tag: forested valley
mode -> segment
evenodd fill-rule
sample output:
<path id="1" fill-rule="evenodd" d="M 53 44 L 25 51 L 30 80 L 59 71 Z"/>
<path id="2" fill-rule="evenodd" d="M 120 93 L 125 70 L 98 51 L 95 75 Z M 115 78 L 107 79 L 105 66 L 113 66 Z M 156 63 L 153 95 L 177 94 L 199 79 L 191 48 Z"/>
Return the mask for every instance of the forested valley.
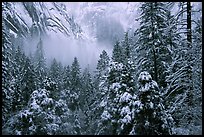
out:
<path id="1" fill-rule="evenodd" d="M 2 2 L 2 134 L 5 135 L 202 135 L 202 11 L 193 7 L 191 2 L 142 2 L 138 8 L 140 12 L 139 17 L 134 20 L 139 22 L 138 28 L 134 28 L 130 31 L 125 31 L 121 37 L 114 39 L 111 54 L 108 54 L 106 50 L 102 50 L 98 56 L 97 64 L 93 72 L 90 68 L 90 64 L 87 63 L 87 67 L 82 68 L 78 57 L 68 58 L 72 63 L 68 65 L 63 64 L 60 60 L 54 58 L 49 62 L 45 56 L 44 41 L 48 28 L 56 28 L 67 35 L 72 35 L 77 38 L 82 31 L 75 21 L 73 17 L 68 17 L 63 9 L 63 5 L 58 4 L 57 2 L 53 4 L 60 14 L 55 20 L 48 14 L 39 14 L 36 7 L 38 2 L 23 2 L 23 5 L 32 19 L 32 27 L 20 24 L 26 24 L 20 16 L 12 10 L 12 2 Z M 33 38 L 37 39 L 36 48 L 32 54 L 27 54 L 24 48 L 26 39 L 28 41 L 26 46 L 30 48 L 35 48 L 28 44 Z M 62 17 L 71 25 L 66 28 L 66 25 L 59 21 Z M 172 10 L 176 3 L 179 8 L 178 12 L 172 14 Z M 39 2 L 42 9 L 47 4 L 43 2 Z M 111 31 L 118 30 L 116 28 Z"/>

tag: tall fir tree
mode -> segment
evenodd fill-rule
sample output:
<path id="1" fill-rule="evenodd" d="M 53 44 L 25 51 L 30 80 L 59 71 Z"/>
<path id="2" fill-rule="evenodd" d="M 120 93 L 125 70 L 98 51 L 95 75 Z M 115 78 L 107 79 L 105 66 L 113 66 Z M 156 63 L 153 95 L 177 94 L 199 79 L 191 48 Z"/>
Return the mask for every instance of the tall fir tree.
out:
<path id="1" fill-rule="evenodd" d="M 101 114 L 103 111 L 105 106 L 100 102 L 106 102 L 106 96 L 108 89 L 108 85 L 107 81 L 108 71 L 109 67 L 110 59 L 106 51 L 104 50 L 103 50 L 99 57 L 99 58 L 96 69 L 97 69 L 96 72 L 94 82 L 95 90 L 96 90 L 94 94 L 93 93 L 93 98 L 95 101 L 93 105 L 92 106 L 94 114 L 93 118 L 95 121 L 93 123 L 92 129 L 93 131 L 94 127 L 97 127 L 97 130 L 94 131 L 94 134 L 100 134 L 101 131 L 99 122 L 101 119 Z"/>
<path id="2" fill-rule="evenodd" d="M 70 107 L 70 109 L 74 110 L 78 110 L 80 106 L 78 105 L 80 105 L 79 102 L 79 97 L 81 90 L 81 73 L 79 63 L 77 58 L 75 57 L 70 69 L 71 69 L 70 72 L 70 89 L 72 96 L 70 104 L 71 109 Z"/>
<path id="3" fill-rule="evenodd" d="M 70 85 L 70 69 L 69 65 L 65 67 L 64 66 L 63 73 L 63 88 L 65 89 L 69 89 Z"/>
<path id="4" fill-rule="evenodd" d="M 2 3 L 2 125 L 4 125 L 4 123 L 9 115 L 9 111 L 11 110 L 11 96 L 12 90 L 11 92 L 9 82 L 11 75 L 10 70 L 12 62 L 11 57 L 12 48 L 12 44 L 10 39 L 10 35 L 8 29 L 8 28 L 5 23 L 6 23 L 6 13 L 7 9 L 5 3 Z"/>
<path id="5" fill-rule="evenodd" d="M 51 63 L 50 69 L 49 72 L 50 77 L 57 85 L 58 89 L 56 90 L 61 90 L 63 85 L 62 84 L 63 75 L 62 77 L 63 69 L 62 71 L 63 68 L 61 63 L 56 61 L 56 59 L 54 58 Z"/>
<path id="6" fill-rule="evenodd" d="M 22 81 L 23 83 L 22 88 L 24 103 L 26 104 L 24 104 L 25 106 L 28 102 L 30 98 L 31 93 L 36 89 L 35 82 L 35 77 L 33 65 L 32 65 L 30 60 L 29 57 L 26 57 L 25 60 L 25 65 L 23 67 L 23 72 L 24 72 Z"/>
<path id="7" fill-rule="evenodd" d="M 121 54 L 122 56 L 122 47 L 120 45 L 119 41 L 116 41 L 115 46 L 114 44 L 113 51 L 112 60 L 115 62 L 122 63 L 123 60 Z"/>
<path id="8" fill-rule="evenodd" d="M 43 42 L 40 36 L 40 40 L 37 45 L 37 48 L 34 55 L 34 68 L 37 80 L 36 78 L 36 86 L 39 88 L 43 87 L 42 86 L 42 82 L 46 76 L 47 75 L 46 60 L 44 56 L 43 46 Z"/>
<path id="9" fill-rule="evenodd" d="M 100 57 L 97 64 L 96 71 L 95 81 L 95 85 L 97 89 L 100 88 L 101 83 L 103 83 L 103 82 L 106 78 L 108 71 L 109 63 L 110 59 L 106 51 L 104 50 L 103 50 L 99 57 Z"/>
<path id="10" fill-rule="evenodd" d="M 83 113 L 85 117 L 84 120 L 84 127 L 81 129 L 83 129 L 83 133 L 86 134 L 93 134 L 92 124 L 94 115 L 95 115 L 92 111 L 92 106 L 93 108 L 92 104 L 94 103 L 93 95 L 95 90 L 94 87 L 93 82 L 89 69 L 89 67 L 88 67 L 84 69 L 82 76 L 82 89 L 81 93 L 79 97 L 80 101 L 80 105 Z"/>
<path id="11" fill-rule="evenodd" d="M 138 65 L 139 69 L 138 73 L 139 73 L 143 70 L 145 70 L 149 71 L 151 75 L 152 75 L 154 80 L 158 82 L 160 86 L 165 88 L 167 86 L 165 80 L 165 75 L 164 73 L 166 69 L 165 67 L 165 63 L 169 61 L 171 58 L 171 53 L 167 47 L 166 44 L 166 36 L 164 32 L 164 30 L 167 26 L 166 22 L 167 18 L 167 14 L 166 3 L 160 2 L 147 2 L 142 4 L 140 8 L 141 10 L 140 19 L 140 28 L 135 32 L 137 33 L 139 38 L 136 45 L 138 45 L 137 50 L 139 52 L 138 59 Z"/>

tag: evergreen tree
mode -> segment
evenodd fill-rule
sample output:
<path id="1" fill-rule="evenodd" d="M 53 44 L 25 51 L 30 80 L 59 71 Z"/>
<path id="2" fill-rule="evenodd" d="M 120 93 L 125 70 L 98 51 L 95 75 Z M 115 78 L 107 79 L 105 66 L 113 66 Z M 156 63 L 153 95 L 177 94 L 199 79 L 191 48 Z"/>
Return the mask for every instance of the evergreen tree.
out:
<path id="1" fill-rule="evenodd" d="M 58 68 L 59 72 L 58 79 L 59 90 L 62 90 L 63 88 L 63 66 L 61 62 L 58 62 Z"/>
<path id="2" fill-rule="evenodd" d="M 65 89 L 69 89 L 70 85 L 70 69 L 69 65 L 65 67 L 64 66 L 63 75 L 63 88 Z"/>
<path id="3" fill-rule="evenodd" d="M 107 77 L 108 73 L 110 59 L 106 51 L 104 50 L 103 50 L 99 57 L 99 58 L 96 69 L 95 81 L 94 86 L 96 91 L 94 93 L 92 97 L 93 97 L 93 100 L 95 100 L 92 106 L 94 115 L 93 114 L 93 119 L 95 120 L 92 125 L 92 130 L 94 133 L 95 134 L 101 134 L 100 128 L 101 126 L 99 122 L 101 119 L 101 113 L 103 112 L 104 108 L 105 107 L 103 103 L 100 102 L 106 102 L 106 96 L 108 89 Z M 96 128 L 97 126 L 97 130 L 93 130 Z"/>
<path id="4" fill-rule="evenodd" d="M 14 69 L 12 69 L 12 76 L 11 85 L 10 85 L 12 90 L 14 91 L 12 95 L 13 97 L 12 104 L 12 108 L 13 112 L 14 112 L 22 108 L 26 103 L 24 98 L 23 97 L 23 88 L 25 83 L 24 82 L 26 81 L 23 81 L 24 75 L 25 71 L 24 73 L 24 68 L 26 56 L 25 55 L 20 47 L 21 46 L 18 46 L 13 57 L 14 63 L 13 61 L 13 65 Z"/>
<path id="5" fill-rule="evenodd" d="M 80 99 L 80 103 L 82 104 L 80 104 L 82 111 L 84 114 L 85 115 L 84 124 L 85 127 L 83 129 L 84 134 L 93 134 L 93 131 L 90 129 L 92 128 L 91 125 L 93 121 L 92 117 L 93 117 L 94 113 L 93 115 L 92 109 L 92 105 L 94 102 L 93 98 L 94 90 L 93 83 L 91 75 L 89 71 L 89 68 L 85 68 L 83 73 L 82 76 L 82 89 L 81 93 L 79 97 Z"/>
<path id="6" fill-rule="evenodd" d="M 50 69 L 50 73 L 49 71 L 50 75 L 49 73 L 50 76 L 56 83 L 59 75 L 59 72 L 58 63 L 55 58 L 54 58 L 51 63 Z"/>
<path id="7" fill-rule="evenodd" d="M 116 41 L 115 45 L 114 45 L 112 59 L 114 62 L 122 63 L 123 60 L 121 54 L 122 56 L 122 47 L 120 45 L 119 41 Z"/>
<path id="8" fill-rule="evenodd" d="M 22 82 L 23 80 L 23 86 L 22 84 L 23 88 L 22 86 L 23 97 L 25 104 L 23 105 L 26 105 L 28 103 L 30 96 L 32 92 L 33 91 L 34 91 L 36 87 L 35 84 L 35 76 L 33 66 L 31 63 L 30 59 L 27 56 L 25 59 L 25 65 L 23 67 L 23 73 L 24 71 Z"/>
<path id="9" fill-rule="evenodd" d="M 140 10 L 141 8 L 140 23 L 140 27 L 137 31 L 138 37 L 139 37 L 138 42 L 137 52 L 139 52 L 137 65 L 138 65 L 139 73 L 143 70 L 147 70 L 153 75 L 153 79 L 158 82 L 160 86 L 165 88 L 166 87 L 165 76 L 165 70 L 166 72 L 165 63 L 168 62 L 171 58 L 171 53 L 167 47 L 166 44 L 166 36 L 164 32 L 164 30 L 167 26 L 166 22 L 167 18 L 167 13 L 166 4 L 161 2 L 146 2 L 141 5 Z"/>
<path id="10" fill-rule="evenodd" d="M 196 113 L 191 113 L 194 108 L 198 110 L 200 110 L 196 107 L 193 107 L 196 99 L 195 100 L 194 81 L 195 81 L 193 77 L 195 71 L 193 71 L 197 63 L 194 64 L 195 59 L 194 57 L 194 49 L 196 46 L 194 48 L 194 41 L 192 41 L 192 32 L 191 23 L 192 25 L 191 16 L 191 6 L 190 2 L 184 2 L 180 3 L 181 7 L 177 17 L 178 21 L 178 28 L 180 28 L 176 31 L 180 33 L 180 39 L 177 43 L 177 47 L 175 47 L 174 52 L 173 60 L 170 65 L 169 69 L 169 74 L 166 78 L 167 84 L 168 82 L 168 87 L 166 90 L 165 97 L 165 101 L 168 102 L 169 107 L 168 111 L 172 113 L 176 122 L 176 126 L 186 126 L 186 121 L 188 121 L 188 124 L 193 123 L 193 117 L 197 117 L 194 114 Z M 195 54 L 197 56 L 201 55 L 201 52 Z M 198 49 L 198 51 L 202 51 L 200 50 Z M 199 39 L 199 34 L 198 37 Z M 197 57 L 196 58 L 199 60 Z M 184 115 L 185 117 L 182 116 Z"/>
<path id="11" fill-rule="evenodd" d="M 104 110 L 102 112 L 100 124 L 100 129 L 99 134 L 112 134 L 110 135 L 119 134 L 131 134 L 133 124 L 134 115 L 133 117 L 134 112 L 132 99 L 133 99 L 135 87 L 133 76 L 133 72 L 135 71 L 134 67 L 133 62 L 131 62 L 129 58 L 127 58 L 127 62 L 124 64 L 116 62 L 111 62 L 110 67 L 108 75 L 106 81 L 108 84 L 108 90 L 106 93 L 104 98 L 100 104 L 104 106 Z"/>
<path id="12" fill-rule="evenodd" d="M 38 88 L 40 88 L 42 85 L 42 81 L 43 81 L 45 77 L 47 72 L 46 71 L 46 61 L 44 57 L 43 44 L 41 37 L 40 40 L 38 44 L 37 43 L 37 48 L 34 55 L 34 68 L 37 79 L 36 83 Z"/>
<path id="13" fill-rule="evenodd" d="M 192 119 L 193 123 L 197 123 L 194 125 L 201 125 L 202 113 L 202 21 L 201 17 L 197 22 L 196 26 L 192 32 L 192 43 L 193 57 L 192 55 L 193 63 L 192 61 L 193 65 L 192 72 L 193 72 L 192 76 L 193 82 L 193 108 L 190 110 L 194 112 L 199 112 L 197 113 L 191 113 L 192 117 Z"/>
<path id="14" fill-rule="evenodd" d="M 126 31 L 123 43 L 124 51 L 123 52 L 123 56 L 124 56 L 122 60 L 123 60 L 123 64 L 126 64 L 130 58 L 131 57 L 130 54 L 130 40 L 128 35 L 128 31 L 127 33 Z"/>
<path id="15" fill-rule="evenodd" d="M 75 110 L 79 109 L 79 97 L 81 89 L 81 75 L 79 63 L 76 57 L 75 57 L 73 62 L 71 66 L 70 75 L 70 89 L 72 96 L 71 102 L 70 104 L 70 108 L 71 110 Z"/>
<path id="16" fill-rule="evenodd" d="M 4 125 L 4 123 L 6 120 L 9 114 L 9 112 L 11 109 L 11 94 L 12 92 L 10 88 L 9 82 L 11 75 L 10 70 L 12 62 L 11 57 L 12 48 L 11 47 L 10 35 L 7 27 L 5 23 L 6 15 L 6 8 L 5 3 L 2 3 L 2 125 Z"/>
<path id="17" fill-rule="evenodd" d="M 87 108 L 89 107 L 91 102 L 89 101 L 91 101 L 90 97 L 93 93 L 93 84 L 90 72 L 89 73 L 89 68 L 85 68 L 83 73 L 82 76 L 82 88 L 83 90 L 80 95 L 81 97 L 80 96 L 81 101 L 79 102 L 81 102 L 81 106 Z"/>
<path id="18" fill-rule="evenodd" d="M 101 89 L 103 85 L 102 83 L 106 84 L 104 82 L 106 78 L 108 71 L 109 63 L 110 59 L 106 51 L 104 49 L 100 55 L 100 57 L 98 61 L 96 69 L 97 69 L 96 72 L 95 81 L 95 85 L 97 89 L 97 90 L 101 90 L 99 89 L 101 86 Z"/>
<path id="19" fill-rule="evenodd" d="M 62 84 L 63 74 L 62 76 L 63 70 L 61 69 L 63 69 L 62 65 L 59 61 L 58 63 L 55 58 L 54 58 L 52 62 L 51 61 L 50 71 L 49 69 L 49 74 L 51 78 L 58 86 L 59 90 L 63 89 L 62 88 Z"/>
<path id="20" fill-rule="evenodd" d="M 151 76 L 148 72 L 144 71 L 145 72 L 141 72 L 138 79 L 139 83 L 139 89 L 138 100 L 136 103 L 137 105 L 135 113 L 136 123 L 136 128 L 135 130 L 136 134 L 141 135 L 171 135 L 172 133 L 172 129 L 173 119 L 170 114 L 165 111 L 165 106 L 161 103 L 163 102 L 159 87 L 158 87 L 157 83 L 153 80 Z"/>

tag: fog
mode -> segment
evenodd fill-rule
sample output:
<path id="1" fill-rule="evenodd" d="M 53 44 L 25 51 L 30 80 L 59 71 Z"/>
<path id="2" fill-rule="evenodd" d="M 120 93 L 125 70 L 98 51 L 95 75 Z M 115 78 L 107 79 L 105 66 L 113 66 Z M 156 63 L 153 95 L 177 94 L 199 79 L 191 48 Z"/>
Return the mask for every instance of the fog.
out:
<path id="1" fill-rule="evenodd" d="M 105 3 L 107 2 L 99 3 L 93 3 L 65 3 L 68 14 L 73 17 L 76 23 L 81 27 L 82 31 L 82 39 L 74 39 L 76 38 L 66 36 L 62 33 L 58 31 L 57 33 L 53 32 L 48 32 L 48 37 L 41 37 L 43 41 L 43 46 L 45 55 L 47 62 L 48 66 L 54 57 L 56 60 L 61 62 L 64 66 L 71 65 L 73 61 L 74 57 L 77 57 L 81 68 L 83 69 L 89 65 L 90 70 L 93 71 L 96 69 L 97 62 L 103 49 L 108 53 L 109 57 L 111 57 L 112 50 L 116 40 L 120 40 L 124 37 L 124 32 L 128 29 L 127 25 L 130 21 L 127 11 L 128 3 L 123 4 L 121 3 Z M 25 49 L 27 55 L 32 54 L 35 52 L 37 44 L 39 41 L 39 37 L 37 38 L 33 38 L 25 42 Z M 130 23 L 128 27 L 131 27 Z"/>
<path id="2" fill-rule="evenodd" d="M 102 52 L 102 50 L 106 50 L 106 51 L 111 58 L 112 50 L 112 45 L 109 43 L 105 43 L 94 41 L 82 40 L 78 40 L 70 38 L 68 38 L 62 35 L 55 35 L 51 37 L 42 38 L 43 44 L 43 48 L 45 55 L 47 65 L 49 66 L 51 62 L 54 58 L 59 62 L 61 62 L 63 66 L 71 65 L 75 56 L 78 60 L 82 69 L 82 70 L 87 67 L 89 66 L 91 72 L 93 72 L 96 68 L 97 62 L 99 58 L 99 56 Z M 38 41 L 39 43 L 39 38 L 32 38 L 32 41 L 26 41 L 24 45 L 27 56 L 28 55 L 32 54 L 33 56 L 36 49 Z M 32 47 L 34 48 L 29 48 Z"/>
<path id="3" fill-rule="evenodd" d="M 70 39 L 63 37 L 59 37 L 61 38 L 56 37 L 56 38 L 49 39 L 44 39 L 44 44 L 45 54 L 49 62 L 51 59 L 56 58 L 57 61 L 59 61 L 64 65 L 71 65 L 73 61 L 74 57 L 77 57 L 80 64 L 80 67 L 83 69 L 89 65 L 90 69 L 93 70 L 95 69 L 99 56 L 102 51 L 102 50 L 106 50 L 109 55 L 111 54 L 112 50 L 110 45 L 105 45 L 96 41 L 94 43 L 92 40 L 92 42 L 84 40 L 80 40 Z"/>

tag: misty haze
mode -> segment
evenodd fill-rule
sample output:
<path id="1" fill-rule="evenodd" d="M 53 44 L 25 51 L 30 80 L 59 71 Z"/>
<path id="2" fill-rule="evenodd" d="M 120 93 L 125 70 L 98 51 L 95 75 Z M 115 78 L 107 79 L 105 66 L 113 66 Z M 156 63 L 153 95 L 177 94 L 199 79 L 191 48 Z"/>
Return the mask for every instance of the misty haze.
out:
<path id="1" fill-rule="evenodd" d="M 9 135 L 202 135 L 202 130 L 202 24 L 202 2 L 2 2 L 2 135 Z"/>

